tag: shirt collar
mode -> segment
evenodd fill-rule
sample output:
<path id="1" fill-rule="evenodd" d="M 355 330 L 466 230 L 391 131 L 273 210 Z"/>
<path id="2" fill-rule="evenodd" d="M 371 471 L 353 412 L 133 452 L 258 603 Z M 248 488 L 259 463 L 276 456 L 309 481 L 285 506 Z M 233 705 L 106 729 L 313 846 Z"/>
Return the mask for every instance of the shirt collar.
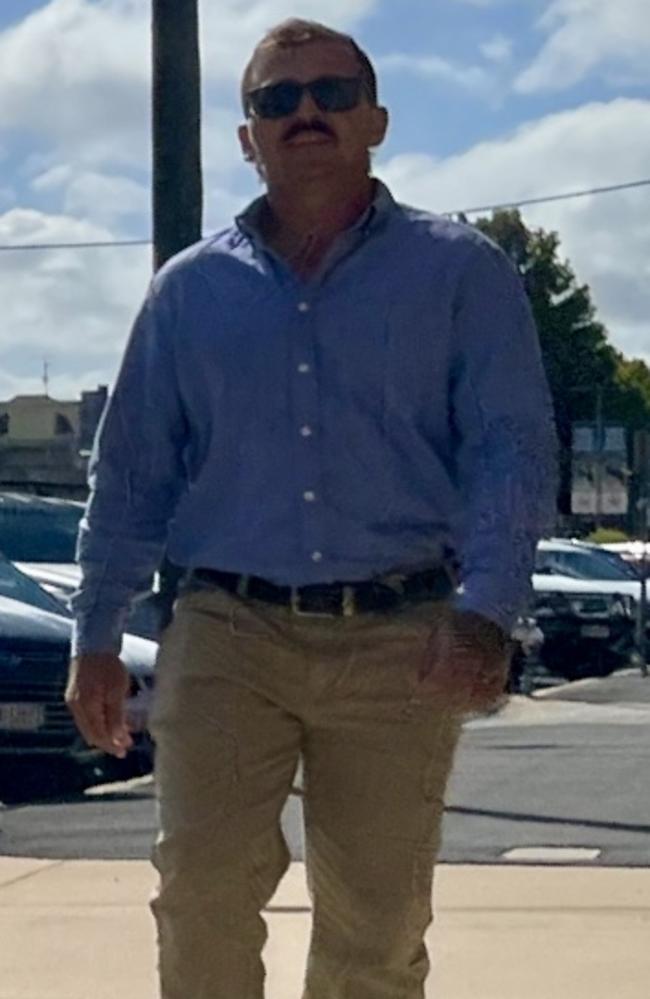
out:
<path id="1" fill-rule="evenodd" d="M 347 233 L 353 233 L 357 231 L 371 232 L 383 222 L 397 207 L 396 203 L 389 189 L 382 181 L 375 179 L 375 194 L 372 202 L 367 209 L 355 223 L 347 229 Z M 266 204 L 266 196 L 262 195 L 250 203 L 240 214 L 235 217 L 235 223 L 238 229 L 247 237 L 261 239 L 260 224 L 260 216 Z"/>

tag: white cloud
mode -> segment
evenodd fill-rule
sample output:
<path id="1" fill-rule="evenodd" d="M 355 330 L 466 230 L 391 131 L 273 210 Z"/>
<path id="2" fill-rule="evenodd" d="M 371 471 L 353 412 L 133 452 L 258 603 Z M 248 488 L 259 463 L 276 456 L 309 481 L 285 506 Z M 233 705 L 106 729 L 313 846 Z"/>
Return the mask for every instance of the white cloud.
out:
<path id="1" fill-rule="evenodd" d="M 497 34 L 480 45 L 480 51 L 486 59 L 494 63 L 501 64 L 509 61 L 512 55 L 513 47 L 513 39 L 509 38 L 502 34 Z"/>
<path id="2" fill-rule="evenodd" d="M 5 387 L 11 378 L 30 381 L 36 392 L 44 355 L 51 359 L 54 379 L 51 393 L 62 394 L 56 380 L 64 370 L 67 385 L 74 383 L 87 387 L 99 380 L 107 381 L 114 376 L 133 315 L 144 293 L 151 267 L 150 248 L 124 248 L 104 248 L 85 251 L 61 250 L 3 252 L 0 274 L 0 299 L 3 304 L 0 332 L 0 351 L 3 357 Z M 14 209 L 0 216 L 0 243 L 22 244 L 107 240 L 111 236 L 107 230 L 95 224 L 63 215 L 48 215 L 34 210 Z M 24 260 L 29 252 L 29 266 Z"/>
<path id="3" fill-rule="evenodd" d="M 587 105 L 527 124 L 509 136 L 477 145 L 463 154 L 439 160 L 423 154 L 397 156 L 376 168 L 402 200 L 440 212 L 583 189 L 645 176 L 650 158 L 650 101 L 619 99 L 606 104 Z M 610 330 L 612 341 L 629 356 L 643 356 L 650 362 L 650 188 L 556 203 L 523 210 L 529 224 L 559 231 L 563 254 L 570 258 L 579 279 L 590 284 L 599 314 Z"/>
<path id="4" fill-rule="evenodd" d="M 386 71 L 397 70 L 406 72 L 429 79 L 433 79 L 443 81 L 473 92 L 485 93 L 486 89 L 491 89 L 491 78 L 482 67 L 474 66 L 462 66 L 435 55 L 425 56 L 416 56 L 404 53 L 394 53 L 378 58 L 377 63 L 378 69 Z"/>
<path id="5" fill-rule="evenodd" d="M 508 0 L 456 0 L 457 3 L 462 3 L 462 4 L 478 8 L 490 8 L 502 5 L 504 2 L 508 2 Z"/>
<path id="6" fill-rule="evenodd" d="M 34 178 L 31 186 L 37 192 L 62 190 L 62 208 L 64 213 L 76 217 L 81 217 L 90 222 L 110 228 L 128 218 L 146 218 L 149 212 L 150 194 L 148 187 L 127 177 L 106 174 L 88 170 L 76 170 L 70 165 L 59 165 Z"/>
<path id="7" fill-rule="evenodd" d="M 532 63 L 519 76 L 515 82 L 515 89 L 521 93 L 563 89 L 577 84 L 592 72 L 599 71 L 608 79 L 636 83 L 647 83 L 650 79 L 650 18 L 647 0 L 552 0 L 539 23 L 540 29 L 547 32 L 549 37 Z"/>

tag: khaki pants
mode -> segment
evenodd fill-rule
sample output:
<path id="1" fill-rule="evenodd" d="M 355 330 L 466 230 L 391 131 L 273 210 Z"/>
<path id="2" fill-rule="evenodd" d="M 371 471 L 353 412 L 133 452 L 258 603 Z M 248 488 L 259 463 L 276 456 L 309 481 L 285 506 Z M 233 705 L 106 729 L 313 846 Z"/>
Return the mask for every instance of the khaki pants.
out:
<path id="1" fill-rule="evenodd" d="M 431 920 L 432 877 L 439 840 L 445 790 L 461 721 L 423 697 L 416 675 L 428 634 L 447 609 L 444 602 L 421 604 L 390 615 L 369 614 L 343 618 L 307 618 L 292 614 L 287 608 L 243 600 L 213 588 L 183 594 L 161 644 L 152 730 L 157 743 L 157 778 L 161 829 L 154 857 L 161 884 L 152 906 L 158 927 L 162 999 L 263 999 L 264 971 L 261 955 L 267 928 L 261 914 L 290 863 L 280 826 L 280 815 L 291 788 L 299 757 L 303 756 L 306 871 L 313 908 L 313 923 L 303 999 L 422 999 L 430 962 L 422 939 Z"/>

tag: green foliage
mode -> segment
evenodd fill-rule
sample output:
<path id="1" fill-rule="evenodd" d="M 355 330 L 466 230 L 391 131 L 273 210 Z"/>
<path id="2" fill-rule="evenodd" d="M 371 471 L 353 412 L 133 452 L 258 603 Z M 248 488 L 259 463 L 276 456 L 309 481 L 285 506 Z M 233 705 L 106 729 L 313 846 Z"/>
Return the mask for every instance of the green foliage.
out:
<path id="1" fill-rule="evenodd" d="M 561 471 L 560 512 L 570 513 L 570 472 L 572 423 L 576 421 L 595 419 L 597 388 L 602 389 L 604 420 L 622 422 L 629 431 L 650 427 L 650 369 L 641 359 L 628 360 L 608 342 L 607 330 L 598 320 L 589 287 L 579 283 L 569 262 L 559 257 L 559 234 L 541 229 L 528 229 L 517 210 L 499 211 L 490 218 L 480 218 L 476 226 L 501 246 L 521 274 L 537 324 L 545 367 L 553 397 L 561 449 Z"/>

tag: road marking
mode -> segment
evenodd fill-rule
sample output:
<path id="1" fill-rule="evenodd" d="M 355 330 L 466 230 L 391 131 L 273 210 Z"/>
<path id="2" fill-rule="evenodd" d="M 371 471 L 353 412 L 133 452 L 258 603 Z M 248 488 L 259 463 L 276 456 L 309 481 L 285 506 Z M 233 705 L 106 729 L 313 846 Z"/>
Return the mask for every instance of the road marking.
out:
<path id="1" fill-rule="evenodd" d="M 501 858 L 512 862 L 569 863 L 590 862 L 596 860 L 600 855 L 602 850 L 593 848 L 565 847 L 549 847 L 540 846 L 536 847 L 525 847 L 513 848 L 501 854 Z"/>
<path id="2" fill-rule="evenodd" d="M 136 790 L 153 784 L 153 776 L 150 774 L 128 780 L 98 785 L 88 788 L 84 792 L 86 796 L 102 796 L 112 794 L 119 794 Z"/>

